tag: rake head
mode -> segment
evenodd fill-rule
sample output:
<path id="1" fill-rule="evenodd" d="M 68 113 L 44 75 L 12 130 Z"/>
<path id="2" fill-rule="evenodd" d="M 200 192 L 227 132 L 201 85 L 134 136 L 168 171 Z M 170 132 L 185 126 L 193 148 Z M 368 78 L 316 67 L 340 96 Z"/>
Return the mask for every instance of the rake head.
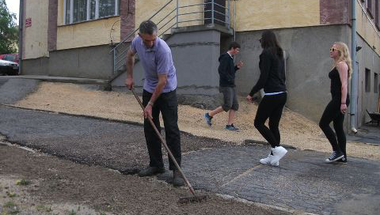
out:
<path id="1" fill-rule="evenodd" d="M 202 202 L 207 200 L 208 196 L 206 195 L 196 195 L 195 197 L 195 195 L 191 197 L 183 197 L 178 200 L 178 203 L 182 204 L 193 203 L 197 203 Z"/>

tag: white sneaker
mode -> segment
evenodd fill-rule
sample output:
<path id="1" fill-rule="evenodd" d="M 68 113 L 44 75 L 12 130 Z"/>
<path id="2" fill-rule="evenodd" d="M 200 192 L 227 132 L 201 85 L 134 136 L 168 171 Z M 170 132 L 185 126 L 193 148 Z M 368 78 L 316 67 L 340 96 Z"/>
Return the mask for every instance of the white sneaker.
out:
<path id="1" fill-rule="evenodd" d="M 279 162 L 276 163 L 272 165 L 271 162 L 271 161 L 273 157 L 273 155 L 269 154 L 268 157 L 261 159 L 260 158 L 260 163 L 266 165 L 279 166 Z"/>
<path id="2" fill-rule="evenodd" d="M 277 147 L 276 147 L 273 149 L 272 147 L 272 152 L 273 154 L 272 158 L 270 162 L 271 165 L 276 166 L 274 165 L 279 164 L 279 160 L 283 157 L 284 157 L 287 152 L 287 151 L 284 147 L 280 146 Z"/>

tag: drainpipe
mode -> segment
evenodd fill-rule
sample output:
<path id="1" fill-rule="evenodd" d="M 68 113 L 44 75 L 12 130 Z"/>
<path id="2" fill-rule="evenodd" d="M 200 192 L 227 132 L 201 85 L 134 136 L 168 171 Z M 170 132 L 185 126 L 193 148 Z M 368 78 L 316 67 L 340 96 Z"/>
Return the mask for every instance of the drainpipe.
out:
<path id="1" fill-rule="evenodd" d="M 235 32 L 236 26 L 236 0 L 234 2 L 233 18 L 234 22 L 233 29 L 233 33 L 234 41 L 236 41 L 236 30 Z"/>
<path id="2" fill-rule="evenodd" d="M 352 4 L 352 15 L 351 46 L 352 70 L 351 87 L 351 99 L 350 118 L 351 130 L 353 133 L 357 133 L 356 125 L 357 111 L 357 105 L 358 85 L 358 69 L 356 63 L 356 0 L 351 0 Z"/>
<path id="3" fill-rule="evenodd" d="M 23 13 L 23 9 L 24 11 L 23 4 L 23 0 L 20 0 L 19 11 L 19 49 L 18 53 L 19 61 L 19 74 L 21 74 L 22 68 L 22 62 L 23 44 L 23 18 L 24 20 Z"/>

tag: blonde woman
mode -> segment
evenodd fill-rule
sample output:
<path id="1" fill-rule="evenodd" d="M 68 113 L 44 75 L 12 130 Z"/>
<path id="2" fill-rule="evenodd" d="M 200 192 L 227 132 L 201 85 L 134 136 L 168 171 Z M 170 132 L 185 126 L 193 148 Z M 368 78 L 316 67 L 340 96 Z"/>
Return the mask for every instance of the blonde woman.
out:
<path id="1" fill-rule="evenodd" d="M 341 42 L 336 42 L 330 49 L 330 56 L 334 61 L 334 68 L 329 73 L 329 77 L 331 80 L 330 91 L 333 99 L 328 103 L 320 120 L 319 125 L 332 146 L 333 152 L 326 160 L 326 162 L 330 163 L 338 161 L 341 162 L 347 162 L 346 147 L 346 137 L 343 129 L 344 115 L 346 112 L 349 104 L 348 85 L 348 81 L 352 67 L 349 50 L 346 44 Z M 335 133 L 329 125 L 332 121 Z"/>

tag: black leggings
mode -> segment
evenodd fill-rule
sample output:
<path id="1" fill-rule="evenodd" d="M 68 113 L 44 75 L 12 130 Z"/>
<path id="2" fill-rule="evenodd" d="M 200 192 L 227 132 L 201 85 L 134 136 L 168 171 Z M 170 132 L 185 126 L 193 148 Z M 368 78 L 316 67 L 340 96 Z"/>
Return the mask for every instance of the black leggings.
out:
<path id="1" fill-rule="evenodd" d="M 287 98 L 287 93 L 280 94 L 267 96 L 264 96 L 258 107 L 255 120 L 254 121 L 254 125 L 264 138 L 268 141 L 272 148 L 280 145 L 280 141 L 279 122 L 281 118 L 282 112 L 286 102 Z M 269 118 L 269 128 L 265 125 L 265 121 Z"/>
<path id="2" fill-rule="evenodd" d="M 336 96 L 328 103 L 320 120 L 319 125 L 322 130 L 329 141 L 332 147 L 333 151 L 341 151 L 346 158 L 346 138 L 344 130 L 343 131 L 344 114 L 342 114 L 340 109 L 341 103 L 340 96 Z M 335 134 L 329 124 L 333 121 L 333 125 L 335 132 Z M 349 99 L 347 97 L 346 103 L 348 107 L 349 104 Z"/>

